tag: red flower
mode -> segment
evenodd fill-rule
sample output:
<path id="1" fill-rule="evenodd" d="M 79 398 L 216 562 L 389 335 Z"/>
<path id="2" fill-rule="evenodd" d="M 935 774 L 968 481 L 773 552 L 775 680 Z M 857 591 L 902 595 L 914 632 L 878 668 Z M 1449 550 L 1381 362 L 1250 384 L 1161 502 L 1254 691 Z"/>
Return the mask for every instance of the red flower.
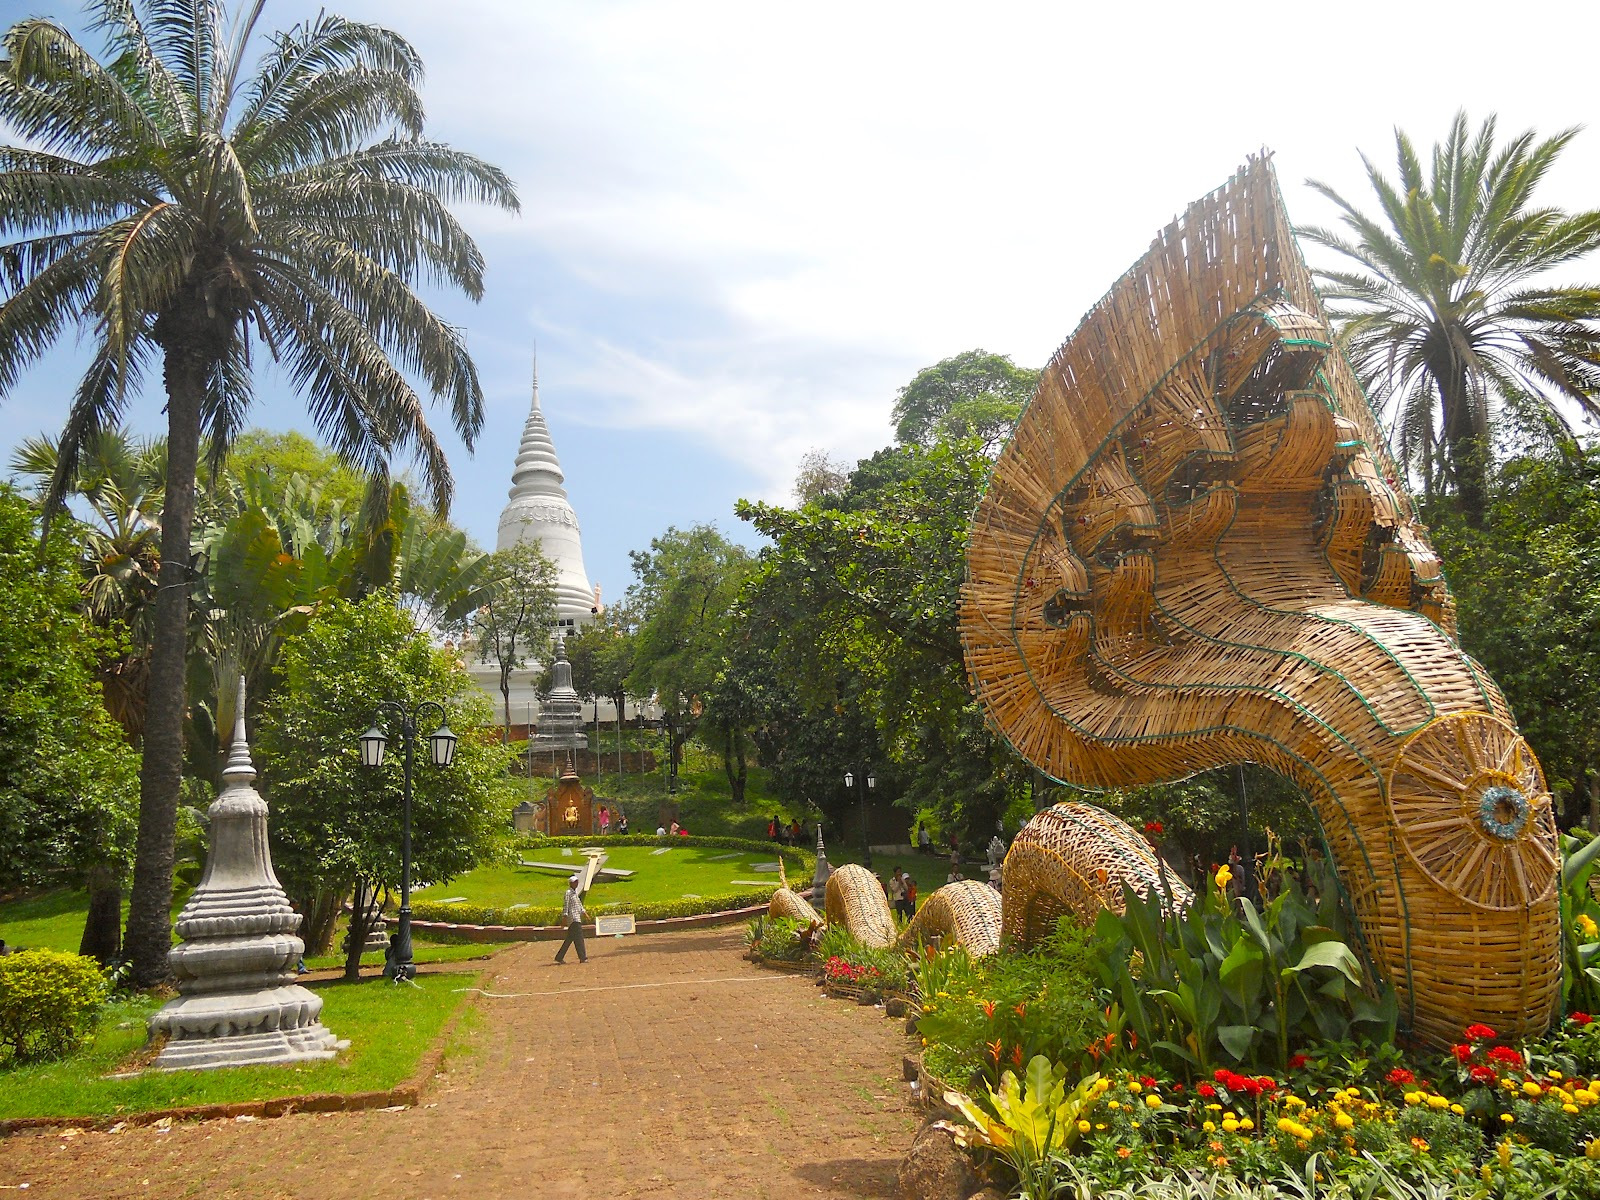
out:
<path id="1" fill-rule="evenodd" d="M 1139 1081 L 1144 1089 L 1159 1089 L 1160 1085 L 1157 1080 L 1152 1077 L 1146 1075 L 1140 1076 Z"/>
<path id="2" fill-rule="evenodd" d="M 1308 1056 L 1302 1053 L 1298 1053 L 1290 1057 L 1287 1063 L 1287 1068 L 1291 1070 L 1297 1070 L 1303 1068 L 1308 1062 Z"/>
<path id="3" fill-rule="evenodd" d="M 1473 1053 L 1472 1046 L 1465 1044 L 1457 1044 L 1452 1046 L 1452 1052 L 1459 1063 L 1465 1064 L 1470 1061 Z"/>
<path id="4" fill-rule="evenodd" d="M 1574 1012 L 1567 1017 L 1569 1021 L 1580 1026 L 1585 1026 L 1591 1023 L 1593 1019 L 1589 1014 L 1582 1012 Z"/>
<path id="5" fill-rule="evenodd" d="M 1202 1097 L 1210 1099 L 1216 1095 L 1216 1089 L 1212 1084 L 1203 1082 L 1197 1086 L 1196 1092 Z"/>
<path id="6" fill-rule="evenodd" d="M 998 1065 L 998 1063 L 1002 1057 L 1003 1047 L 1001 1039 L 997 1039 L 992 1042 L 986 1043 L 986 1047 L 990 1055 Z"/>
<path id="7" fill-rule="evenodd" d="M 1498 1063 L 1513 1067 L 1523 1067 L 1523 1059 L 1521 1053 L 1508 1047 L 1498 1046 L 1490 1049 L 1487 1054 L 1488 1060 L 1492 1063 Z"/>
<path id="8" fill-rule="evenodd" d="M 1162 823 L 1158 821 L 1150 821 L 1145 824 L 1144 831 L 1148 836 L 1158 836 L 1164 833 L 1164 827 Z"/>
<path id="9" fill-rule="evenodd" d="M 1474 1082 L 1482 1084 L 1493 1084 L 1497 1081 L 1498 1076 L 1494 1069 L 1486 1065 L 1475 1065 L 1468 1072 L 1470 1079 Z"/>
<path id="10" fill-rule="evenodd" d="M 1014 1006 L 1014 1011 L 1019 1018 L 1025 1017 L 1026 1002 L 1021 1002 Z"/>
<path id="11" fill-rule="evenodd" d="M 1023 1054 L 1021 1045 L 1019 1043 L 1013 1050 L 1011 1057 L 1014 1065 L 1020 1068 L 1023 1062 Z"/>
<path id="12" fill-rule="evenodd" d="M 1260 1094 L 1276 1090 L 1278 1086 L 1277 1082 L 1272 1077 L 1262 1076 L 1257 1078 L 1253 1081 L 1257 1089 L 1254 1094 Z"/>
<path id="13" fill-rule="evenodd" d="M 985 1013 L 986 1018 L 992 1019 L 994 1015 L 996 1004 L 992 1001 L 979 1001 L 979 1004 Z"/>
<path id="14" fill-rule="evenodd" d="M 1463 1033 L 1468 1040 L 1492 1040 L 1498 1036 L 1495 1030 L 1481 1023 L 1477 1023 L 1468 1026 Z"/>
<path id="15" fill-rule="evenodd" d="M 1403 1068 L 1395 1068 L 1390 1071 L 1386 1077 L 1389 1083 L 1399 1086 L 1415 1083 L 1415 1076 L 1410 1070 Z"/>

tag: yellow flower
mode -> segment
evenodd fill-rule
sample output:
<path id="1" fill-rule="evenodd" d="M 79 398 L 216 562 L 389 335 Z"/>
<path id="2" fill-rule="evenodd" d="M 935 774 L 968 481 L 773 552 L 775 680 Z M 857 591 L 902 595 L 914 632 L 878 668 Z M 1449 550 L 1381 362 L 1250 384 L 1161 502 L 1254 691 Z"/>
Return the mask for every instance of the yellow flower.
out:
<path id="1" fill-rule="evenodd" d="M 1098 1131 L 1104 1131 L 1107 1129 L 1107 1125 L 1103 1123 L 1096 1123 L 1095 1128 Z"/>
<path id="2" fill-rule="evenodd" d="M 1306 1107 L 1306 1102 L 1299 1097 L 1291 1095 L 1285 1099 L 1285 1106 L 1294 1109 L 1298 1109 Z"/>
<path id="3" fill-rule="evenodd" d="M 1569 1103 L 1562 1106 L 1564 1112 L 1571 1114 L 1576 1114 L 1580 1111 L 1577 1105 Z"/>
<path id="4" fill-rule="evenodd" d="M 1586 1158 L 1593 1159 L 1600 1159 L 1600 1138 L 1595 1138 L 1586 1143 L 1584 1149 L 1584 1154 Z"/>
<path id="5" fill-rule="evenodd" d="M 1214 1132 L 1216 1128 L 1216 1124 L 1213 1121 L 1207 1120 L 1203 1124 L 1204 1131 L 1208 1133 Z"/>
<path id="6" fill-rule="evenodd" d="M 1510 1166 L 1512 1154 L 1511 1145 L 1509 1139 L 1502 1139 L 1497 1147 L 1497 1155 L 1500 1165 L 1505 1168 Z"/>
<path id="7" fill-rule="evenodd" d="M 1205 1106 L 1207 1111 L 1214 1112 L 1221 1112 L 1222 1106 L 1217 1103 L 1210 1103 Z"/>
<path id="8" fill-rule="evenodd" d="M 1430 1108 L 1437 1109 L 1442 1109 L 1449 1106 L 1449 1102 L 1447 1098 L 1437 1095 L 1429 1095 L 1426 1102 Z"/>
<path id="9" fill-rule="evenodd" d="M 1240 1129 L 1247 1132 L 1253 1130 L 1255 1126 L 1253 1120 L 1248 1117 L 1240 1119 L 1239 1123 Z"/>
<path id="10" fill-rule="evenodd" d="M 1450 1105 L 1450 1110 L 1456 1115 L 1464 1115 L 1465 1111 L 1464 1107 L 1457 1103 Z"/>
<path id="11" fill-rule="evenodd" d="M 1107 1107 L 1113 1111 L 1120 1110 L 1122 1106 L 1118 1101 L 1113 1100 L 1108 1102 Z"/>
<path id="12" fill-rule="evenodd" d="M 1127 1090 L 1136 1094 L 1142 1090 L 1142 1085 L 1137 1081 L 1131 1081 L 1127 1083 Z"/>
<path id="13" fill-rule="evenodd" d="M 1227 1132 L 1237 1132 L 1240 1127 L 1239 1121 L 1235 1118 L 1229 1117 L 1224 1120 L 1221 1127 Z"/>
<path id="14" fill-rule="evenodd" d="M 1403 1098 L 1405 1103 L 1409 1105 L 1414 1105 L 1423 1101 L 1424 1097 L 1423 1093 L 1416 1091 L 1412 1091 L 1404 1094 Z"/>
<path id="15" fill-rule="evenodd" d="M 1341 1112 L 1335 1116 L 1335 1123 L 1339 1129 L 1349 1129 L 1353 1127 L 1355 1123 L 1354 1119 L 1345 1113 Z"/>
<path id="16" fill-rule="evenodd" d="M 1080 1133 L 1088 1133 L 1091 1129 L 1091 1125 L 1089 1121 L 1085 1120 L 1081 1120 L 1077 1122 L 1077 1127 Z"/>
<path id="17" fill-rule="evenodd" d="M 1514 1116 L 1509 1113 L 1502 1113 L 1499 1120 L 1508 1125 L 1514 1122 Z"/>
<path id="18" fill-rule="evenodd" d="M 1233 874 L 1230 868 L 1227 864 L 1223 864 L 1217 870 L 1215 876 L 1215 883 L 1219 889 L 1227 889 L 1233 878 Z"/>
<path id="19" fill-rule="evenodd" d="M 1585 937 L 1593 939 L 1600 935 L 1600 927 L 1587 913 L 1580 913 L 1576 920 L 1576 924 Z"/>
<path id="20" fill-rule="evenodd" d="M 1547 1071 L 1547 1077 L 1553 1080 L 1561 1081 L 1564 1077 L 1560 1070 L 1551 1069 Z"/>
<path id="21" fill-rule="evenodd" d="M 1531 1098 L 1538 1098 L 1542 1093 L 1543 1089 L 1536 1083 L 1531 1080 L 1527 1080 L 1522 1085 L 1522 1089 L 1523 1093 Z"/>
<path id="22" fill-rule="evenodd" d="M 1426 1153 L 1429 1148 L 1429 1143 L 1421 1137 L 1411 1137 L 1410 1142 L 1411 1146 L 1419 1153 Z"/>
<path id="23" fill-rule="evenodd" d="M 1145 1103 L 1148 1108 L 1154 1110 L 1159 1109 L 1163 1103 L 1158 1095 L 1152 1094 L 1145 1097 Z"/>
<path id="24" fill-rule="evenodd" d="M 1486 1162 L 1481 1165 L 1480 1171 L 1481 1177 L 1486 1184 L 1492 1184 L 1493 1180 L 1493 1171 L 1489 1163 Z"/>

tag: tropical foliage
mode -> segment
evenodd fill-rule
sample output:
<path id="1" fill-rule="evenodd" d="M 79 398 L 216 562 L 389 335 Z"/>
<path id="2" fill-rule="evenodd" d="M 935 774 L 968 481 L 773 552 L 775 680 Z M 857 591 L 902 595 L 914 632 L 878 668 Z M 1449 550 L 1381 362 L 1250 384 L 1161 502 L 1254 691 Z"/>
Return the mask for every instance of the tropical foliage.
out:
<path id="1" fill-rule="evenodd" d="M 470 447 L 482 422 L 482 392 L 459 330 L 434 316 L 411 288 L 418 281 L 447 285 L 476 300 L 483 292 L 482 256 L 446 206 L 459 200 L 516 208 L 514 187 L 497 168 L 424 137 L 420 62 L 412 45 L 388 30 L 325 14 L 265 41 L 253 72 L 248 67 L 261 5 L 231 23 L 221 0 L 95 0 L 91 20 L 107 41 L 103 60 L 50 19 L 28 18 L 6 31 L 0 73 L 0 117 L 17 141 L 0 151 L 0 394 L 69 329 L 87 331 L 91 359 L 64 422 L 49 499 L 64 499 L 94 435 L 117 424 L 150 370 L 158 365 L 166 389 L 168 429 L 159 583 L 153 607 L 139 827 L 128 941 L 140 982 L 165 975 L 176 810 L 182 770 L 190 537 L 202 433 L 213 463 L 220 463 L 252 400 L 251 364 L 268 353 L 307 400 L 313 421 L 338 454 L 370 476 L 383 476 L 394 454 L 413 454 L 429 495 L 443 507 L 452 492 L 449 468 L 410 379 L 443 400 L 458 433 Z"/>
<path id="2" fill-rule="evenodd" d="M 413 776 L 413 866 L 415 878 L 444 883 L 493 853 L 509 833 L 511 807 L 517 799 L 507 776 L 507 756 L 493 730 L 492 705 L 449 652 L 436 649 L 386 593 L 378 592 L 359 602 L 332 601 L 315 612 L 305 631 L 286 644 L 281 661 L 282 687 L 262 713 L 256 741 L 263 761 L 262 788 L 272 809 L 273 862 L 281 880 L 304 914 L 323 914 L 359 886 L 363 894 L 398 889 L 401 881 L 401 776 L 405 758 L 393 728 L 391 752 L 380 770 L 362 768 L 358 734 L 373 723 L 380 701 L 442 703 L 459 740 L 452 765 L 443 769 L 428 762 L 425 740 Z M 365 936 L 360 905 L 353 921 L 348 972 L 353 975 Z M 324 932 L 313 928 L 308 935 L 314 943 Z"/>
<path id="3" fill-rule="evenodd" d="M 1310 183 L 1339 209 L 1343 231 L 1306 227 L 1299 236 L 1344 258 L 1350 265 L 1318 274 L 1358 373 L 1398 400 L 1393 419 L 1399 455 L 1421 478 L 1425 495 L 1453 490 L 1470 521 L 1481 519 L 1497 418 L 1572 435 L 1565 410 L 1600 418 L 1600 287 L 1551 283 L 1546 272 L 1578 260 L 1600 246 L 1600 209 L 1570 213 L 1534 203 L 1534 193 L 1577 131 L 1571 129 L 1541 140 L 1528 130 L 1497 146 L 1494 116 L 1472 131 L 1465 113 L 1458 113 L 1444 141 L 1435 145 L 1426 164 L 1407 135 L 1396 130 L 1397 177 L 1392 180 L 1363 158 L 1379 211 L 1372 217 L 1325 183 Z"/>

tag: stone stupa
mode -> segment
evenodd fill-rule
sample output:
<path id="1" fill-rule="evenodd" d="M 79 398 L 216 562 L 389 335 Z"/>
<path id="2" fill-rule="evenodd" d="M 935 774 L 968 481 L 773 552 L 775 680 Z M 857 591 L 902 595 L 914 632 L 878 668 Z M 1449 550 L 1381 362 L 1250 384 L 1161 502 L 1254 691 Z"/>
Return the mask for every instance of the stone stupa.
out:
<path id="1" fill-rule="evenodd" d="M 564 637 L 555 638 L 555 656 L 551 664 L 552 684 L 548 698 L 543 701 L 533 745 L 535 751 L 550 752 L 589 749 L 589 742 L 584 730 L 582 703 L 572 683 L 572 669 L 564 648 Z"/>
<path id="2" fill-rule="evenodd" d="M 223 774 L 224 788 L 208 810 L 211 843 L 202 880 L 182 911 L 175 927 L 181 940 L 167 955 L 180 995 L 152 1016 L 149 1031 L 169 1038 L 153 1064 L 155 1069 L 172 1070 L 328 1060 L 346 1045 L 319 1022 L 323 999 L 295 982 L 304 944 L 296 934 L 302 917 L 293 910 L 272 868 L 267 832 L 267 805 L 252 784 L 256 776 L 245 734 L 245 687 L 241 676 L 233 740 Z"/>

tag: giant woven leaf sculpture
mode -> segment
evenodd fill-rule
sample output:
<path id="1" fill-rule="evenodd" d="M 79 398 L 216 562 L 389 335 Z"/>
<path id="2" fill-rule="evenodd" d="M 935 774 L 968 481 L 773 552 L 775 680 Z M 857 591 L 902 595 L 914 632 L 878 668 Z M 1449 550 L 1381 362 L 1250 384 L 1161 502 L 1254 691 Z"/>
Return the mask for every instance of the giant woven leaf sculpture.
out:
<path id="1" fill-rule="evenodd" d="M 1332 338 L 1285 216 L 1270 163 L 1261 157 L 1170 225 L 1052 358 L 973 518 L 961 623 L 971 683 L 993 727 L 1053 778 L 1095 788 L 1148 784 L 1243 760 L 1265 764 L 1297 782 L 1311 798 L 1376 968 L 1396 986 L 1417 1032 L 1440 1043 L 1476 1019 L 1512 1034 L 1545 1028 L 1559 994 L 1556 881 L 1559 863 L 1549 793 L 1496 685 L 1454 642 L 1452 600 L 1362 391 Z M 1027 929 L 1009 910 L 1021 901 L 1007 872 L 1007 931 Z"/>

